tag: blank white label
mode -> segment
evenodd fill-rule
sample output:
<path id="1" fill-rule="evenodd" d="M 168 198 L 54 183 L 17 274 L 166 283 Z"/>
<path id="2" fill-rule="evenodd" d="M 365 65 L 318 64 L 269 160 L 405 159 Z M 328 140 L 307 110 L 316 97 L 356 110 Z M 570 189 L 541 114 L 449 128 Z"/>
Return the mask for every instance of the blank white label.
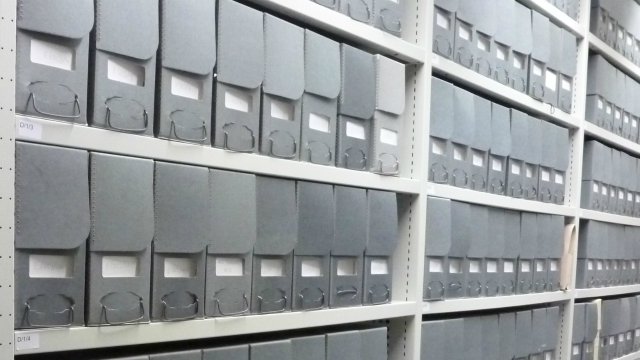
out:
<path id="1" fill-rule="evenodd" d="M 105 278 L 129 278 L 138 276 L 139 271 L 138 258 L 135 256 L 104 256 L 102 259 L 102 276 Z"/>
<path id="2" fill-rule="evenodd" d="M 542 169 L 541 172 L 541 179 L 546 182 L 549 182 L 550 180 L 550 171 L 548 170 Z"/>
<path id="3" fill-rule="evenodd" d="M 374 275 L 385 275 L 389 274 L 389 264 L 387 260 L 388 259 L 372 259 L 371 262 L 371 274 Z"/>
<path id="4" fill-rule="evenodd" d="M 617 270 L 618 268 L 618 261 L 613 261 L 611 262 L 612 266 L 612 269 Z"/>
<path id="5" fill-rule="evenodd" d="M 599 187 L 597 183 L 594 183 L 593 185 L 593 189 L 592 189 L 594 193 L 599 193 Z"/>
<path id="6" fill-rule="evenodd" d="M 487 38 L 483 36 L 479 36 L 477 45 L 478 49 L 483 50 L 481 51 L 489 52 L 490 48 L 490 40 Z"/>
<path id="7" fill-rule="evenodd" d="M 469 272 L 472 273 L 480 273 L 481 271 L 481 264 L 479 260 L 470 260 L 469 263 Z"/>
<path id="8" fill-rule="evenodd" d="M 561 80 L 561 86 L 563 90 L 567 91 L 571 91 L 571 84 L 570 80 L 569 80 L 565 77 L 564 76 Z"/>
<path id="9" fill-rule="evenodd" d="M 465 157 L 466 148 L 462 146 L 454 145 L 453 153 L 454 155 L 454 160 L 463 161 L 465 160 L 466 156 Z"/>
<path id="10" fill-rule="evenodd" d="M 631 34 L 629 33 L 627 33 L 627 35 L 626 42 L 627 46 L 632 46 L 633 44 L 633 39 Z"/>
<path id="11" fill-rule="evenodd" d="M 578 345 L 573 345 L 572 350 L 572 354 L 575 355 L 579 355 L 580 353 L 580 346 Z"/>
<path id="12" fill-rule="evenodd" d="M 48 42 L 36 39 L 31 39 L 30 58 L 31 62 L 43 65 L 70 71 L 74 69 L 74 61 L 75 53 L 73 49 L 62 45 Z"/>
<path id="13" fill-rule="evenodd" d="M 606 109 L 606 114 L 608 114 L 608 115 L 612 114 L 612 108 L 610 104 L 607 104 Z"/>
<path id="14" fill-rule="evenodd" d="M 381 128 L 380 133 L 380 141 L 385 144 L 396 146 L 398 145 L 398 133 L 395 131 L 383 128 Z"/>
<path id="15" fill-rule="evenodd" d="M 632 127 L 637 128 L 638 124 L 638 121 L 636 119 L 632 119 L 631 124 Z"/>
<path id="16" fill-rule="evenodd" d="M 594 264 L 592 260 L 588 260 L 587 265 L 588 270 L 593 270 L 594 268 Z"/>
<path id="17" fill-rule="evenodd" d="M 537 63 L 534 63 L 533 66 L 533 74 L 536 76 L 542 76 L 543 72 L 543 70 L 541 66 Z"/>
<path id="18" fill-rule="evenodd" d="M 604 108 L 604 104 L 602 99 L 598 97 L 597 102 L 598 109 L 602 110 Z"/>
<path id="19" fill-rule="evenodd" d="M 484 155 L 480 152 L 474 150 L 472 154 L 472 162 L 474 166 L 480 167 L 484 166 Z"/>
<path id="20" fill-rule="evenodd" d="M 552 351 L 548 352 L 545 352 L 544 355 L 544 360 L 552 360 L 553 358 L 554 352 Z"/>
<path id="21" fill-rule="evenodd" d="M 226 89 L 225 92 L 225 107 L 229 109 L 247 113 L 252 111 L 252 96 L 239 90 L 235 89 Z"/>
<path id="22" fill-rule="evenodd" d="M 177 75 L 172 75 L 171 82 L 171 94 L 178 96 L 198 100 L 201 98 L 202 86 L 202 81 L 195 79 L 183 76 Z"/>
<path id="23" fill-rule="evenodd" d="M 617 30 L 618 38 L 623 39 L 624 37 L 624 32 L 620 29 Z"/>
<path id="24" fill-rule="evenodd" d="M 564 178 L 562 174 L 555 174 L 554 177 L 554 182 L 557 184 L 563 184 L 564 180 Z"/>
<path id="25" fill-rule="evenodd" d="M 504 61 L 506 60 L 508 51 L 506 47 L 503 46 L 498 44 L 496 48 L 496 58 L 500 60 Z"/>
<path id="26" fill-rule="evenodd" d="M 631 269 L 636 269 L 636 264 L 633 260 L 630 265 Z"/>
<path id="27" fill-rule="evenodd" d="M 429 262 L 429 272 L 434 273 L 441 273 L 444 271 L 443 260 L 439 259 L 430 259 Z"/>
<path id="28" fill-rule="evenodd" d="M 363 125 L 359 124 L 350 121 L 346 121 L 346 135 L 349 137 L 364 140 L 366 139 L 365 129 Z"/>
<path id="29" fill-rule="evenodd" d="M 599 270 L 603 270 L 603 262 L 600 260 L 599 259 L 596 263 L 596 269 Z"/>
<path id="30" fill-rule="evenodd" d="M 191 278 L 196 276 L 196 265 L 195 261 L 189 258 L 164 258 L 164 276 L 167 278 Z"/>
<path id="31" fill-rule="evenodd" d="M 40 348 L 39 333 L 27 333 L 17 334 L 16 332 L 14 341 L 15 345 L 15 350 L 21 351 L 23 350 L 36 349 Z"/>
<path id="32" fill-rule="evenodd" d="M 108 79 L 119 82 L 135 86 L 144 86 L 145 82 L 145 71 L 144 67 L 130 61 L 118 58 L 109 58 L 107 61 L 107 75 Z"/>
<path id="33" fill-rule="evenodd" d="M 609 270 L 611 266 L 611 263 L 608 261 L 604 261 L 604 268 L 605 270 Z"/>
<path id="34" fill-rule="evenodd" d="M 613 23 L 609 22 L 608 25 L 608 29 L 609 31 L 613 31 L 614 27 L 613 29 Z"/>
<path id="35" fill-rule="evenodd" d="M 536 272 L 540 272 L 545 271 L 545 262 L 541 260 L 536 260 L 535 263 Z"/>
<path id="36" fill-rule="evenodd" d="M 533 177 L 534 169 L 532 165 L 525 165 L 525 174 L 526 178 L 531 178 Z"/>
<path id="37" fill-rule="evenodd" d="M 450 259 L 449 262 L 449 273 L 456 274 L 462 273 L 462 261 L 459 259 Z"/>
<path id="38" fill-rule="evenodd" d="M 261 259 L 261 277 L 280 277 L 284 276 L 284 268 L 285 264 L 284 260 L 278 259 Z"/>
<path id="39" fill-rule="evenodd" d="M 609 345 L 614 345 L 615 343 L 615 336 L 610 336 L 609 339 Z"/>
<path id="40" fill-rule="evenodd" d="M 492 170 L 500 172 L 504 171 L 503 170 L 503 164 L 501 160 L 502 159 L 492 158 Z"/>
<path id="41" fill-rule="evenodd" d="M 636 329 L 635 332 L 635 337 L 640 337 L 640 329 Z"/>
<path id="42" fill-rule="evenodd" d="M 431 149 L 432 147 L 432 153 L 436 154 L 437 155 L 444 155 L 445 153 L 446 142 L 442 140 L 434 139 L 432 139 L 432 144 Z"/>
<path id="43" fill-rule="evenodd" d="M 463 39 L 463 40 L 470 41 L 471 39 L 471 29 L 467 26 L 463 24 L 460 24 L 459 29 L 459 37 Z"/>
<path id="44" fill-rule="evenodd" d="M 624 260 L 621 264 L 623 270 L 626 270 L 627 268 L 627 262 L 625 261 Z"/>
<path id="45" fill-rule="evenodd" d="M 549 266 L 549 270 L 554 272 L 559 270 L 559 261 L 557 260 L 550 260 Z"/>
<path id="46" fill-rule="evenodd" d="M 615 193 L 616 195 L 616 190 L 614 189 L 610 189 L 610 196 L 611 198 L 615 198 L 616 197 Z"/>
<path id="47" fill-rule="evenodd" d="M 531 270 L 531 265 L 530 261 L 523 261 L 521 262 L 521 266 L 520 268 L 521 272 L 530 272 Z"/>
<path id="48" fill-rule="evenodd" d="M 322 261 L 319 259 L 303 259 L 301 262 L 301 277 L 319 277 L 323 276 L 322 265 Z"/>
<path id="49" fill-rule="evenodd" d="M 629 202 L 633 201 L 633 195 L 631 193 L 627 193 L 627 201 L 629 201 Z"/>
<path id="50" fill-rule="evenodd" d="M 215 264 L 216 268 L 215 272 L 216 276 L 225 277 L 235 277 L 244 275 L 244 259 L 236 257 L 215 257 Z"/>
<path id="51" fill-rule="evenodd" d="M 601 194 L 607 196 L 607 191 L 608 191 L 606 186 L 603 186 L 601 189 Z"/>
<path id="52" fill-rule="evenodd" d="M 628 114 L 625 113 L 623 117 L 623 122 L 626 124 L 628 124 L 630 119 Z"/>
<path id="53" fill-rule="evenodd" d="M 525 59 L 523 55 L 516 53 L 514 53 L 513 64 L 513 66 L 517 69 L 524 69 L 524 63 Z"/>
<path id="54" fill-rule="evenodd" d="M 553 91 L 556 91 L 557 87 L 557 81 L 558 81 L 556 72 L 547 69 L 545 79 L 545 86 L 549 89 Z"/>
<path id="55" fill-rule="evenodd" d="M 503 266 L 503 272 L 506 273 L 513 273 L 514 271 L 514 262 L 512 261 L 504 261 Z"/>
<path id="56" fill-rule="evenodd" d="M 436 9 L 436 24 L 440 27 L 444 29 L 449 30 L 451 25 L 450 26 L 451 22 L 449 16 L 446 16 L 449 14 L 445 14 L 441 11 Z"/>
<path id="57" fill-rule="evenodd" d="M 616 109 L 614 113 L 615 119 L 620 119 L 621 117 L 621 112 L 618 110 L 620 109 Z"/>
<path id="58" fill-rule="evenodd" d="M 619 334 L 618 337 L 618 342 L 624 342 L 625 338 L 624 334 Z"/>
<path id="59" fill-rule="evenodd" d="M 497 273 L 498 266 L 498 262 L 494 260 L 488 260 L 487 263 L 486 268 L 487 266 L 487 273 Z"/>
<path id="60" fill-rule="evenodd" d="M 521 166 L 518 164 L 515 163 L 511 164 L 511 172 L 516 175 L 520 175 L 521 171 Z"/>
<path id="61" fill-rule="evenodd" d="M 633 336 L 632 337 L 632 332 L 627 332 L 626 337 L 627 340 L 631 340 Z"/>
<path id="62" fill-rule="evenodd" d="M 73 256 L 57 255 L 34 255 L 29 255 L 29 278 L 70 278 L 73 274 Z"/>
<path id="63" fill-rule="evenodd" d="M 338 259 L 337 262 L 337 275 L 340 276 L 353 276 L 357 275 L 356 263 L 357 263 L 356 259 L 354 258 L 350 258 L 348 259 Z"/>
<path id="64" fill-rule="evenodd" d="M 314 113 L 310 113 L 309 116 L 309 127 L 310 129 L 326 133 L 328 133 L 331 131 L 329 129 L 330 121 L 329 117 L 322 115 Z"/>
<path id="65" fill-rule="evenodd" d="M 622 191 L 618 191 L 618 199 L 623 200 L 624 198 L 624 193 Z"/>
<path id="66" fill-rule="evenodd" d="M 294 107 L 291 103 L 274 99 L 271 99 L 271 107 L 270 109 L 271 117 L 283 120 L 292 121 L 293 119 Z"/>

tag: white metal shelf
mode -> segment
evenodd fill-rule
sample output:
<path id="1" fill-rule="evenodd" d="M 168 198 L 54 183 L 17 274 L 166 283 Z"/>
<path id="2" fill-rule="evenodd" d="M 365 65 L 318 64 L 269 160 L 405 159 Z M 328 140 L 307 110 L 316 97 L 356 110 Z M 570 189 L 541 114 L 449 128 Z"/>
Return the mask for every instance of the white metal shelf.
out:
<path id="1" fill-rule="evenodd" d="M 367 24 L 356 21 L 345 15 L 308 0 L 248 0 L 253 3 L 261 6 L 336 35 L 347 40 L 363 45 L 382 54 L 402 60 L 409 63 L 425 63 L 425 52 L 423 48 Z"/>
<path id="2" fill-rule="evenodd" d="M 584 122 L 584 128 L 585 134 L 597 139 L 611 146 L 624 151 L 635 155 L 640 157 L 640 144 L 636 143 L 617 135 L 598 126 L 594 124 L 589 122 Z"/>
<path id="3" fill-rule="evenodd" d="M 542 116 L 551 120 L 563 126 L 571 128 L 575 128 L 579 127 L 580 121 L 571 115 L 564 112 L 547 104 L 534 99 L 528 95 L 498 82 L 463 66 L 453 61 L 436 54 L 432 54 L 433 58 L 432 60 L 433 72 L 443 75 L 456 83 L 458 83 L 506 103 L 515 108 L 525 111 L 534 115 Z"/>
<path id="4" fill-rule="evenodd" d="M 595 35 L 591 33 L 588 34 L 589 47 L 603 56 L 616 67 L 624 72 L 628 75 L 634 77 L 638 81 L 640 81 L 640 68 L 621 54 L 616 51 Z"/>
<path id="5" fill-rule="evenodd" d="M 552 4 L 551 2 L 544 0 L 518 0 L 519 2 L 532 9 L 546 16 L 557 25 L 561 26 L 571 32 L 579 38 L 583 38 L 586 31 L 577 21 Z"/>
<path id="6" fill-rule="evenodd" d="M 622 295 L 636 293 L 640 293 L 640 285 L 636 285 L 616 286 L 612 287 L 608 287 L 585 289 L 575 289 L 576 299 L 592 298 L 596 298 L 609 296 Z"/>
<path id="7" fill-rule="evenodd" d="M 506 196 L 471 190 L 452 186 L 433 183 L 429 182 L 427 186 L 427 195 L 445 198 L 453 200 L 501 208 L 530 212 L 542 213 L 572 217 L 576 215 L 576 209 L 565 205 L 550 204 L 537 201 L 514 198 Z"/>
<path id="8" fill-rule="evenodd" d="M 376 320 L 415 316 L 417 308 L 416 302 L 400 302 L 382 305 L 333 309 L 316 311 L 244 316 L 173 322 L 162 322 L 143 324 L 118 326 L 58 328 L 15 331 L 15 336 L 24 336 L 29 335 L 39 343 L 39 348 L 22 350 L 16 349 L 16 355 L 23 354 L 65 351 L 176 341 L 290 330 Z"/>
<path id="9" fill-rule="evenodd" d="M 224 169 L 289 178 L 376 189 L 381 189 L 404 193 L 419 194 L 420 185 L 418 180 L 389 176 L 384 176 L 364 171 L 358 171 L 297 161 L 274 158 L 262 155 L 231 152 L 216 148 L 118 132 L 103 129 L 77 125 L 32 117 L 18 116 L 16 122 L 16 139 L 34 142 L 124 155 Z"/>
<path id="10" fill-rule="evenodd" d="M 573 295 L 572 291 L 558 291 L 554 292 L 517 295 L 510 296 L 470 298 L 446 300 L 442 301 L 423 302 L 423 314 L 428 315 L 460 312 L 477 311 L 498 309 L 549 303 L 561 302 L 570 300 Z"/>
<path id="11" fill-rule="evenodd" d="M 580 209 L 579 213 L 581 219 L 592 220 L 610 223 L 626 225 L 635 226 L 640 226 L 640 218 L 626 216 L 601 212 L 593 210 L 585 209 Z"/>

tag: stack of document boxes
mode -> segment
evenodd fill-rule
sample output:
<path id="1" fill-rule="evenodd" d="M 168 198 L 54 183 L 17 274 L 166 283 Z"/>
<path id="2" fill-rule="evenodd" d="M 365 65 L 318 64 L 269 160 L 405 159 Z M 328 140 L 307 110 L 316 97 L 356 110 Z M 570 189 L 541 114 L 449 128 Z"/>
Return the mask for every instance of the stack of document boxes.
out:
<path id="1" fill-rule="evenodd" d="M 435 0 L 433 47 L 435 53 L 494 80 L 562 110 L 567 113 L 573 113 L 574 78 L 576 74 L 577 54 L 577 39 L 572 33 L 550 22 L 548 18 L 514 0 Z"/>
<path id="2" fill-rule="evenodd" d="M 574 304 L 573 325 L 572 335 L 571 356 L 571 360 L 596 360 L 594 357 L 594 350 L 596 345 L 598 325 L 598 309 L 596 303 L 584 303 Z"/>
<path id="3" fill-rule="evenodd" d="M 588 209 L 628 216 L 640 217 L 640 160 L 624 152 L 613 149 L 594 140 L 585 142 L 582 178 L 582 184 L 581 207 Z"/>
<path id="4" fill-rule="evenodd" d="M 640 236 L 640 227 L 635 227 L 589 220 L 582 221 L 579 241 L 576 283 L 576 288 L 590 288 L 628 285 L 640 283 L 640 244 L 637 240 Z"/>
<path id="5" fill-rule="evenodd" d="M 599 345 L 600 359 L 609 360 L 617 359 L 626 355 L 640 350 L 640 300 L 638 296 L 633 297 L 624 297 L 616 299 L 602 300 L 601 304 L 600 325 L 601 323 Z"/>
<path id="6" fill-rule="evenodd" d="M 112 325 L 156 321 L 170 321 L 209 317 L 323 309 L 350 306 L 383 304 L 392 301 L 393 257 L 398 240 L 398 205 L 396 193 L 262 176 L 60 147 L 19 142 L 16 151 L 16 283 L 15 328 L 81 325 Z"/>
<path id="7" fill-rule="evenodd" d="M 569 130 L 538 119 L 514 109 L 506 108 L 440 79 L 432 78 L 429 168 L 429 181 L 524 199 L 563 204 L 565 199 L 566 173 L 569 163 Z"/>
<path id="8" fill-rule="evenodd" d="M 501 359 L 554 359 L 557 352 L 560 323 L 559 306 L 546 307 L 514 312 L 506 312 L 441 320 L 432 320 L 422 322 L 421 360 L 472 359 L 492 360 Z"/>
<path id="9" fill-rule="evenodd" d="M 407 0 L 310 0 L 316 3 L 346 15 L 359 22 L 373 26 L 381 30 L 399 37 L 402 35 L 405 7 L 410 2 Z"/>
<path id="10" fill-rule="evenodd" d="M 637 65 L 640 65 L 640 4 L 632 0 L 591 0 L 591 7 L 590 31 L 612 48 Z"/>
<path id="11" fill-rule="evenodd" d="M 373 55 L 231 0 L 208 1 L 146 0 L 121 2 L 104 0 L 94 0 L 65 1 L 45 6 L 36 1 L 21 1 L 18 24 L 16 107 L 18 113 L 133 134 L 143 135 L 243 152 L 392 175 L 398 174 L 401 166 L 400 151 L 404 138 L 402 128 L 405 99 L 405 65 L 380 55 Z M 381 0 L 340 1 L 340 7 L 354 16 L 364 13 L 382 19 L 375 23 L 385 29 L 400 25 L 403 1 Z"/>
<path id="12" fill-rule="evenodd" d="M 520 212 L 464 203 L 436 197 L 429 197 L 427 203 L 429 214 L 427 220 L 427 235 L 428 243 L 425 256 L 424 300 L 430 301 L 470 297 L 499 296 L 557 291 L 562 288 L 560 282 L 561 260 L 564 249 L 564 218 L 561 216 Z"/>
<path id="13" fill-rule="evenodd" d="M 586 120 L 613 133 L 636 143 L 640 141 L 639 133 L 640 125 L 640 103 L 636 100 L 640 94 L 640 83 L 620 70 L 616 68 L 600 55 L 594 54 L 589 57 L 589 66 L 587 86 L 587 105 Z"/>

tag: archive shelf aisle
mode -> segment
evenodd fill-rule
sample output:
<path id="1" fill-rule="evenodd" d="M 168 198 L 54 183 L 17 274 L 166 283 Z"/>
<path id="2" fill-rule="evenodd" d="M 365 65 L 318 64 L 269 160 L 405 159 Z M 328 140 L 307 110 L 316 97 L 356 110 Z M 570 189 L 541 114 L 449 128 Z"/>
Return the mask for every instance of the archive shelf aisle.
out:
<path id="1" fill-rule="evenodd" d="M 640 146 L 604 132 L 585 121 L 586 75 L 589 49 L 599 52 L 634 77 L 640 78 L 640 69 L 625 59 L 589 33 L 590 0 L 581 0 L 579 21 L 573 20 L 545 0 L 517 0 L 540 12 L 578 37 L 578 72 L 574 84 L 574 109 L 570 115 L 431 53 L 433 0 L 405 0 L 404 37 L 400 39 L 336 13 L 310 1 L 296 0 L 247 0 L 273 13 L 282 15 L 360 46 L 407 63 L 405 127 L 406 131 L 402 158 L 405 165 L 397 178 L 248 154 L 231 153 L 218 149 L 184 144 L 16 115 L 14 111 L 15 77 L 16 0 L 2 0 L 0 4 L 0 306 L 0 359 L 12 359 L 14 355 L 218 337 L 387 319 L 389 326 L 389 360 L 418 360 L 420 356 L 421 324 L 424 315 L 475 311 L 551 303 L 562 304 L 558 359 L 570 359 L 573 306 L 575 300 L 640 292 L 639 285 L 575 291 L 577 244 L 580 218 L 640 226 L 640 219 L 580 209 L 582 157 L 585 136 L 601 139 L 629 152 L 640 154 Z M 92 150 L 290 178 L 395 191 L 406 194 L 399 221 L 400 241 L 393 259 L 394 281 L 393 298 L 390 304 L 365 307 L 227 318 L 217 318 L 176 323 L 157 323 L 108 327 L 81 327 L 14 331 L 13 310 L 14 185 L 15 139 Z M 555 205 L 505 197 L 428 183 L 428 150 L 430 88 L 432 72 L 513 107 L 570 129 L 571 140 L 566 205 Z M 422 301 L 423 288 L 424 251 L 430 240 L 426 238 L 427 195 L 503 208 L 564 216 L 571 229 L 562 265 L 565 276 L 565 291 L 492 298 L 450 300 L 426 303 Z M 30 340 L 28 348 L 15 348 L 15 338 Z M 623 359 L 640 359 L 636 354 Z"/>

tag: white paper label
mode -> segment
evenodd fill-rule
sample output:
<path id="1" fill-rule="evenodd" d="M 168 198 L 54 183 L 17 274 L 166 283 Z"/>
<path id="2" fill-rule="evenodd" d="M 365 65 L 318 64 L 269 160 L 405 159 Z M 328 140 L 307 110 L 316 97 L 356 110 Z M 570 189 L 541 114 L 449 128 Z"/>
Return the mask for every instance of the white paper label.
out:
<path id="1" fill-rule="evenodd" d="M 625 261 L 624 260 L 621 264 L 623 270 L 626 270 L 628 266 L 627 267 L 627 262 Z"/>
<path id="2" fill-rule="evenodd" d="M 39 140 L 42 138 L 42 125 L 26 120 L 19 120 L 18 127 L 18 133 L 21 137 Z"/>
<path id="3" fill-rule="evenodd" d="M 607 196 L 608 192 L 606 185 L 605 187 L 604 185 L 601 189 L 601 194 Z"/>
<path id="4" fill-rule="evenodd" d="M 625 339 L 624 334 L 619 334 L 618 337 L 618 342 L 624 342 Z"/>
<path id="5" fill-rule="evenodd" d="M 471 39 L 471 29 L 467 26 L 463 24 L 460 24 L 459 29 L 459 37 L 463 39 L 463 40 L 470 41 Z"/>
<path id="6" fill-rule="evenodd" d="M 631 340 L 633 336 L 632 337 L 632 332 L 627 332 L 626 337 L 627 340 Z"/>
<path id="7" fill-rule="evenodd" d="M 618 261 L 612 261 L 611 263 L 612 269 L 617 270 L 618 268 Z"/>
<path id="8" fill-rule="evenodd" d="M 633 128 L 637 128 L 638 124 L 638 123 L 637 119 L 632 119 L 631 121 L 631 125 Z"/>
<path id="9" fill-rule="evenodd" d="M 504 261 L 503 266 L 503 272 L 506 273 L 513 273 L 514 271 L 514 262 L 512 261 Z"/>
<path id="10" fill-rule="evenodd" d="M 558 81 L 556 72 L 555 72 L 551 70 L 547 69 L 545 79 L 545 86 L 549 89 L 555 92 L 557 88 L 557 81 Z"/>
<path id="11" fill-rule="evenodd" d="M 636 329 L 635 332 L 635 337 L 640 337 L 640 329 Z"/>
<path id="12" fill-rule="evenodd" d="M 513 163 L 511 165 L 511 172 L 516 175 L 520 175 L 521 171 L 521 168 L 519 164 Z"/>
<path id="13" fill-rule="evenodd" d="M 139 271 L 138 258 L 135 256 L 104 256 L 102 259 L 102 276 L 105 278 L 129 278 L 138 276 Z"/>
<path id="14" fill-rule="evenodd" d="M 395 131 L 383 128 L 381 128 L 380 133 L 380 141 L 385 144 L 396 146 L 398 145 L 398 133 Z"/>
<path id="15" fill-rule="evenodd" d="M 599 187 L 597 183 L 595 183 L 594 182 L 593 187 L 592 189 L 594 193 L 599 193 Z"/>
<path id="16" fill-rule="evenodd" d="M 36 39 L 31 39 L 30 56 L 31 62 L 43 65 L 57 68 L 69 71 L 73 70 L 74 68 L 75 53 L 73 49 L 59 44 L 44 41 Z"/>
<path id="17" fill-rule="evenodd" d="M 608 114 L 608 115 L 612 114 L 612 108 L 610 104 L 607 104 L 606 109 L 606 114 Z"/>
<path id="18" fill-rule="evenodd" d="M 484 166 L 484 157 L 482 153 L 474 150 L 472 154 L 472 162 L 474 166 L 480 167 Z"/>
<path id="19" fill-rule="evenodd" d="M 230 88 L 225 90 L 225 107 L 229 109 L 247 113 L 252 111 L 252 96 L 239 90 Z"/>
<path id="20" fill-rule="evenodd" d="M 497 273 L 498 267 L 498 262 L 494 260 L 488 260 L 486 264 L 487 272 L 488 273 Z"/>
<path id="21" fill-rule="evenodd" d="M 443 261 L 440 259 L 430 259 L 429 262 L 429 272 L 434 273 L 442 273 L 444 270 Z"/>
<path id="22" fill-rule="evenodd" d="M 549 270 L 553 272 L 558 271 L 559 269 L 559 264 L 558 260 L 550 260 L 549 266 Z"/>
<path id="23" fill-rule="evenodd" d="M 541 66 L 537 63 L 534 63 L 533 66 L 533 74 L 536 76 L 542 76 L 543 74 L 543 70 Z"/>
<path id="24" fill-rule="evenodd" d="M 604 268 L 605 270 L 609 270 L 611 266 L 611 263 L 608 261 L 604 261 Z"/>
<path id="25" fill-rule="evenodd" d="M 445 153 L 446 142 L 438 139 L 432 139 L 432 144 L 431 149 L 432 147 L 432 153 L 436 154 L 437 155 L 444 155 Z"/>
<path id="26" fill-rule="evenodd" d="M 572 354 L 575 355 L 579 355 L 580 353 L 580 346 L 578 345 L 573 345 L 572 350 Z"/>
<path id="27" fill-rule="evenodd" d="M 624 33 L 621 29 L 617 29 L 618 38 L 621 39 L 625 38 L 624 37 Z"/>
<path id="28" fill-rule="evenodd" d="M 463 269 L 462 268 L 462 260 L 458 259 L 450 259 L 449 262 L 449 273 L 455 274 L 459 274 L 462 273 Z"/>
<path id="29" fill-rule="evenodd" d="M 635 201 L 636 203 L 640 203 L 640 195 L 636 194 L 635 197 Z"/>
<path id="30" fill-rule="evenodd" d="M 322 115 L 314 113 L 310 113 L 309 116 L 309 127 L 310 129 L 326 133 L 328 133 L 331 131 L 329 129 L 330 121 L 329 117 Z"/>
<path id="31" fill-rule="evenodd" d="M 356 263 L 357 263 L 356 259 L 354 258 L 344 258 L 342 259 L 338 259 L 337 262 L 337 275 L 340 276 L 353 276 L 357 275 Z"/>
<path id="32" fill-rule="evenodd" d="M 372 259 L 371 262 L 371 274 L 374 275 L 385 275 L 389 274 L 389 264 L 387 260 L 388 259 Z"/>
<path id="33" fill-rule="evenodd" d="M 557 184 L 563 184 L 564 180 L 564 178 L 562 174 L 555 174 L 554 177 L 554 182 Z"/>
<path id="34" fill-rule="evenodd" d="M 614 113 L 615 119 L 619 119 L 621 118 L 621 114 L 620 110 L 616 108 Z"/>
<path id="35" fill-rule="evenodd" d="M 632 202 L 633 200 L 633 195 L 631 193 L 627 193 L 627 201 Z"/>
<path id="36" fill-rule="evenodd" d="M 553 360 L 554 356 L 554 352 L 552 351 L 548 352 L 545 352 L 544 355 L 544 360 Z"/>
<path id="37" fill-rule="evenodd" d="M 534 169 L 532 165 L 525 165 L 525 174 L 526 178 L 532 178 L 534 173 Z"/>
<path id="38" fill-rule="evenodd" d="M 623 117 L 623 121 L 625 124 L 629 124 L 629 119 L 630 121 L 629 115 L 625 113 Z"/>
<path id="39" fill-rule="evenodd" d="M 501 160 L 502 159 L 492 158 L 492 170 L 500 172 L 504 171 L 503 170 L 503 164 Z"/>
<path id="40" fill-rule="evenodd" d="M 548 170 L 542 169 L 541 172 L 541 177 L 542 181 L 549 182 L 550 180 L 550 171 Z"/>
<path id="41" fill-rule="evenodd" d="M 599 270 L 603 270 L 603 262 L 601 260 L 597 260 L 596 263 L 596 269 Z"/>
<path id="42" fill-rule="evenodd" d="M 525 58 L 523 55 L 516 53 L 514 53 L 513 64 L 514 68 L 519 69 L 524 69 L 524 66 Z"/>
<path id="43" fill-rule="evenodd" d="M 22 334 L 15 334 L 15 341 L 14 339 L 15 346 L 15 350 L 20 351 L 25 350 L 36 349 L 40 348 L 39 333 L 24 333 Z"/>
<path id="44" fill-rule="evenodd" d="M 530 261 L 522 261 L 520 265 L 522 266 L 520 268 L 521 272 L 530 272 L 531 270 L 531 265 Z"/>
<path id="45" fill-rule="evenodd" d="M 119 58 L 109 58 L 107 61 L 107 75 L 108 79 L 119 82 L 135 86 L 144 86 L 145 82 L 145 68 L 133 62 Z"/>
<path id="46" fill-rule="evenodd" d="M 436 24 L 440 27 L 444 29 L 449 30 L 451 25 L 451 22 L 449 17 L 448 14 L 444 14 L 441 10 L 436 10 Z"/>
<path id="47" fill-rule="evenodd" d="M 571 84 L 570 80 L 569 80 L 565 77 L 563 77 L 561 81 L 561 86 L 563 90 L 567 91 L 571 91 Z"/>
<path id="48" fill-rule="evenodd" d="M 545 270 L 545 262 L 541 260 L 536 260 L 535 263 L 536 272 L 541 272 Z"/>
<path id="49" fill-rule="evenodd" d="M 615 336 L 610 336 L 609 339 L 609 345 L 614 345 L 615 343 Z"/>
<path id="50" fill-rule="evenodd" d="M 323 276 L 322 261 L 319 259 L 303 259 L 301 262 L 301 277 L 319 277 Z"/>
<path id="51" fill-rule="evenodd" d="M 629 33 L 627 33 L 626 42 L 627 46 L 633 46 L 633 42 L 634 43 L 632 35 Z"/>
<path id="52" fill-rule="evenodd" d="M 278 259 L 261 259 L 261 277 L 280 277 L 284 276 L 285 271 L 284 270 L 284 260 Z"/>
<path id="53" fill-rule="evenodd" d="M 598 109 L 602 110 L 604 108 L 604 104 L 602 99 L 598 97 L 597 102 Z"/>
<path id="54" fill-rule="evenodd" d="M 235 277 L 244 275 L 244 259 L 237 257 L 215 257 L 215 264 L 216 268 L 215 272 L 216 276 L 225 277 Z"/>
<path id="55" fill-rule="evenodd" d="M 271 99 L 271 106 L 270 111 L 271 117 L 283 120 L 292 121 L 293 117 L 294 108 L 291 103 L 274 99 Z"/>
<path id="56" fill-rule="evenodd" d="M 202 81 L 195 79 L 179 75 L 173 74 L 171 80 L 171 94 L 178 96 L 188 98 L 196 100 L 200 100 L 202 91 Z"/>
<path id="57" fill-rule="evenodd" d="M 608 23 L 608 29 L 609 31 L 613 31 L 614 27 L 613 29 L 613 23 L 609 22 Z"/>
<path id="58" fill-rule="evenodd" d="M 487 38 L 483 36 L 479 36 L 477 45 L 478 49 L 483 50 L 481 51 L 489 52 L 490 48 L 490 40 Z"/>
<path id="59" fill-rule="evenodd" d="M 620 200 L 624 200 L 624 195 L 623 191 L 620 191 L 619 189 L 618 194 L 618 199 Z"/>
<path id="60" fill-rule="evenodd" d="M 469 272 L 472 273 L 480 273 L 481 269 L 481 262 L 478 260 L 470 260 L 469 263 Z"/>
<path id="61" fill-rule="evenodd" d="M 508 51 L 507 48 L 499 44 L 498 44 L 496 48 L 496 58 L 502 61 L 504 61 L 506 60 Z"/>
<path id="62" fill-rule="evenodd" d="M 364 140 L 366 139 L 365 129 L 363 125 L 359 124 L 350 121 L 346 121 L 346 136 L 353 138 Z"/>
<path id="63" fill-rule="evenodd" d="M 592 270 L 594 269 L 594 265 L 593 260 L 588 260 L 587 265 L 588 270 Z"/>
<path id="64" fill-rule="evenodd" d="M 34 254 L 29 256 L 29 278 L 70 278 L 73 274 L 73 256 L 57 255 L 40 255 Z"/>
<path id="65" fill-rule="evenodd" d="M 164 276 L 167 278 L 191 278 L 196 276 L 196 265 L 195 261 L 189 258 L 168 258 L 170 257 L 164 259 Z"/>
<path id="66" fill-rule="evenodd" d="M 454 145 L 453 154 L 454 160 L 463 161 L 465 160 L 466 156 L 465 157 L 466 149 L 466 148 L 462 146 Z"/>

